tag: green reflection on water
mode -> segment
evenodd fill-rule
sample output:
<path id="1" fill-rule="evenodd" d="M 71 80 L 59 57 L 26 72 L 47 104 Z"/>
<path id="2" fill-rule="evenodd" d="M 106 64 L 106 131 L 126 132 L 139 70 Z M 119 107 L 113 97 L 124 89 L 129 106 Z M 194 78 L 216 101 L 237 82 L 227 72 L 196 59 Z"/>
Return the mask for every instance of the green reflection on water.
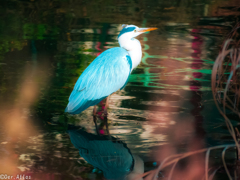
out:
<path id="1" fill-rule="evenodd" d="M 37 104 L 35 110 L 40 118 L 46 121 L 51 120 L 54 114 L 58 114 L 62 115 L 67 104 L 69 95 L 71 92 L 76 81 L 79 76 L 87 66 L 95 57 L 91 55 L 85 55 L 82 51 L 78 50 L 77 52 L 67 53 L 62 53 L 60 52 L 55 55 L 55 60 L 54 64 L 55 68 L 53 73 L 54 75 L 51 80 L 51 86 L 43 91 L 43 95 Z M 73 117 L 69 119 L 70 122 L 76 120 Z M 64 121 L 64 118 L 61 117 L 58 119 Z"/>
<path id="2" fill-rule="evenodd" d="M 23 25 L 23 39 L 37 40 L 50 39 L 56 39 L 59 34 L 59 28 L 57 26 L 51 25 L 52 26 L 45 24 L 39 24 L 27 23 Z"/>

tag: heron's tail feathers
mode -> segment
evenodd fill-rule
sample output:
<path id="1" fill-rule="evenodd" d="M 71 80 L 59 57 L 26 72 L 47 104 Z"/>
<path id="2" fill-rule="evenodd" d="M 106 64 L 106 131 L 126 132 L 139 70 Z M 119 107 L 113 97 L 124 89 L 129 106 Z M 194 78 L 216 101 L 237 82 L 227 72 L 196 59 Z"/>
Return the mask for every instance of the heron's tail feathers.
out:
<path id="1" fill-rule="evenodd" d="M 97 104 L 101 101 L 107 97 L 103 97 L 99 99 L 90 99 L 90 98 L 85 96 L 84 94 L 79 92 L 79 93 L 74 92 L 73 96 L 72 94 L 71 97 L 70 99 L 69 97 L 69 102 L 65 110 L 65 112 L 67 112 L 71 114 L 78 114 L 80 113 L 89 107 Z"/>

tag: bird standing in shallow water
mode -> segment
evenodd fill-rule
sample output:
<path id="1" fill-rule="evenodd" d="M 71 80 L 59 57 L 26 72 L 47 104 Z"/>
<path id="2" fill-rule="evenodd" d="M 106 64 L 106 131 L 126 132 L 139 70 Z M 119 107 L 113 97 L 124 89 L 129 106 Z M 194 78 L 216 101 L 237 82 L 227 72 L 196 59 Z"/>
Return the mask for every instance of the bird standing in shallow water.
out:
<path id="1" fill-rule="evenodd" d="M 90 106 L 94 106 L 93 114 L 96 115 L 96 104 L 97 104 L 104 99 L 107 98 L 106 103 L 104 110 L 104 114 L 107 115 L 107 110 L 109 95 L 124 87 L 127 83 L 127 81 L 133 69 L 136 68 L 141 61 L 142 55 L 142 51 L 140 43 L 135 37 L 145 32 L 150 31 L 157 29 L 158 28 L 140 28 L 134 25 L 123 25 L 123 29 L 118 36 L 118 40 L 120 47 L 111 48 L 103 52 L 86 68 L 77 81 L 71 94 L 69 98 L 69 102 L 65 110 L 65 112 L 72 114 L 77 114 L 88 108 Z"/>

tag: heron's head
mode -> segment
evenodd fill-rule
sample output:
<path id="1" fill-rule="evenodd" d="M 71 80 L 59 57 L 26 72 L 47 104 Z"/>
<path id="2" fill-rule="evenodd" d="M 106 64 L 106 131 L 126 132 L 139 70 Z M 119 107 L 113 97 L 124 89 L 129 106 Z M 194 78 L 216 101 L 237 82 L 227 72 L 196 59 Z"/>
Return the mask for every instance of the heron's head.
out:
<path id="1" fill-rule="evenodd" d="M 124 25 L 126 24 L 122 25 L 123 29 L 121 31 L 118 36 L 118 39 L 122 38 L 128 40 L 126 39 L 131 39 L 138 36 L 139 35 L 145 32 L 152 31 L 152 30 L 156 30 L 158 28 L 140 28 L 134 25 Z"/>
<path id="2" fill-rule="evenodd" d="M 126 49 L 127 50 L 131 50 L 135 48 L 139 49 L 140 48 L 141 50 L 141 46 L 139 41 L 135 39 L 135 37 L 145 32 L 151 31 L 156 29 L 158 28 L 140 28 L 134 25 L 122 25 L 123 29 L 121 31 L 118 36 L 118 41 L 121 47 Z"/>

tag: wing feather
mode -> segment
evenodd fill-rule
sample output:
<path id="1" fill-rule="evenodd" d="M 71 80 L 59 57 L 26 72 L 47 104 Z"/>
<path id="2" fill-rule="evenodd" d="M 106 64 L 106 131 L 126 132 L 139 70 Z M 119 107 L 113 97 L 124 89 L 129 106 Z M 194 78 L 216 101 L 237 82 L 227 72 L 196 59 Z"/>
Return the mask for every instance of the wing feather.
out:
<path id="1" fill-rule="evenodd" d="M 131 72 L 132 64 L 130 57 L 128 53 L 125 49 L 119 47 L 117 48 L 112 48 L 104 52 L 99 56 L 86 68 L 77 81 L 73 90 L 69 98 L 69 102 L 65 111 L 73 114 L 77 114 L 89 107 L 94 105 L 98 103 L 105 98 L 114 92 L 124 87 L 126 83 Z"/>

